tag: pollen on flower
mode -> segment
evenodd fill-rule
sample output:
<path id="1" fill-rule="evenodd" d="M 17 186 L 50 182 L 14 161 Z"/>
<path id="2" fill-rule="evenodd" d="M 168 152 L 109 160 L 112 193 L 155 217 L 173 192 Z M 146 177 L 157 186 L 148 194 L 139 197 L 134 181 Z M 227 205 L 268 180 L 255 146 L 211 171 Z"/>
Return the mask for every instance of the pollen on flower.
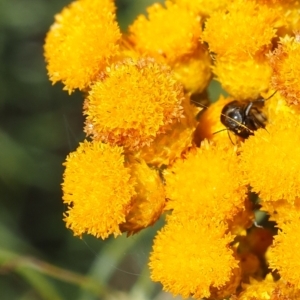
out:
<path id="1" fill-rule="evenodd" d="M 183 114 L 181 103 L 183 99 L 183 88 L 181 84 L 176 81 L 169 67 L 158 63 L 151 59 L 141 59 L 137 61 L 126 60 L 121 63 L 113 65 L 106 72 L 103 80 L 95 83 L 92 87 L 84 106 L 84 113 L 87 117 L 85 130 L 88 135 L 92 135 L 95 140 L 99 140 L 111 144 L 121 145 L 128 149 L 137 149 L 143 146 L 148 145 L 154 140 L 157 135 L 164 133 L 170 124 L 174 122 L 179 121 Z"/>
<path id="2" fill-rule="evenodd" d="M 47 35 L 45 43 L 45 55 L 49 77 L 53 84 L 60 81 L 65 85 L 64 89 L 70 93 L 77 88 L 82 90 L 88 87 L 96 78 L 99 72 L 105 68 L 109 59 L 118 53 L 119 47 L 117 44 L 121 37 L 120 31 L 116 21 L 115 11 L 115 7 L 112 0 L 102 0 L 101 3 L 97 0 L 77 0 L 62 10 L 62 12 L 55 17 L 55 21 Z"/>
<path id="3" fill-rule="evenodd" d="M 300 33 L 298 33 L 295 38 L 287 36 L 280 40 L 280 44 L 277 49 L 274 50 L 274 52 L 269 54 L 270 63 L 272 68 L 273 72 L 271 80 L 273 88 L 279 92 L 286 100 L 288 104 L 294 104 L 299 105 L 300 93 L 300 43 L 299 39 Z"/>
<path id="4" fill-rule="evenodd" d="M 297 287 L 296 288 L 300 290 L 300 254 L 298 250 L 300 246 L 300 231 L 299 229 L 300 215 L 299 211 L 291 211 L 289 216 L 291 220 L 280 225 L 280 229 L 277 235 L 275 235 L 273 245 L 269 250 L 267 254 L 267 258 L 270 266 L 273 270 L 277 270 L 283 280 L 287 282 L 290 282 Z"/>
<path id="5" fill-rule="evenodd" d="M 240 183 L 240 173 L 238 170 L 239 161 L 234 147 L 226 148 L 222 145 L 210 145 L 207 141 L 202 143 L 200 148 L 188 154 L 185 160 L 177 160 L 172 167 L 164 172 L 166 183 L 166 195 L 169 200 L 167 204 L 167 209 L 173 209 L 173 214 L 184 214 L 201 216 L 205 213 L 210 215 L 212 219 L 231 221 L 238 212 L 245 209 L 244 204 L 247 188 Z"/>
<path id="6" fill-rule="evenodd" d="M 124 158 L 122 154 L 123 150 L 121 147 L 111 146 L 97 142 L 91 143 L 86 141 L 81 143 L 77 150 L 68 156 L 65 163 L 64 181 L 62 185 L 63 193 L 63 201 L 69 207 L 65 215 L 65 220 L 67 227 L 71 229 L 75 235 L 81 236 L 85 233 L 106 239 L 111 233 L 116 236 L 122 234 L 118 225 L 124 222 L 131 199 L 136 193 L 134 187 L 136 182 L 131 178 L 129 169 L 124 166 Z"/>
<path id="7" fill-rule="evenodd" d="M 175 60 L 179 57 L 193 53 L 197 48 L 199 44 L 201 32 L 201 28 L 200 17 L 194 13 L 168 1 L 166 1 L 166 7 L 163 6 L 157 3 L 147 9 L 148 14 L 148 18 L 144 15 L 140 15 L 136 20 L 129 28 L 130 35 L 129 37 L 134 44 L 136 50 L 142 54 L 151 56 L 160 59 L 166 59 L 168 63 Z"/>
<path id="8" fill-rule="evenodd" d="M 271 41 L 276 35 L 276 22 L 279 17 L 278 11 L 267 6 L 263 5 L 258 5 L 255 1 L 249 0 L 246 6 L 244 0 L 235 0 L 226 7 L 226 9 L 214 11 L 205 23 L 205 29 L 203 32 L 203 40 L 209 43 L 210 50 L 220 56 L 233 56 L 241 58 L 248 58 L 259 52 L 264 52 L 271 45 Z"/>
<path id="9" fill-rule="evenodd" d="M 174 295 L 180 294 L 185 298 L 191 296 L 198 299 L 200 298 L 209 297 L 211 293 L 210 288 L 213 287 L 220 289 L 233 280 L 234 270 L 238 268 L 238 262 L 234 256 L 234 252 L 229 245 L 232 241 L 234 237 L 229 234 L 225 235 L 226 227 L 223 223 L 216 224 L 207 219 L 197 218 L 190 218 L 181 214 L 179 218 L 173 215 L 168 218 L 168 224 L 156 235 L 150 259 L 151 276 L 152 280 L 161 282 L 164 290 L 170 292 Z"/>
<path id="10" fill-rule="evenodd" d="M 273 117 L 266 126 L 266 130 L 262 129 L 257 130 L 254 136 L 249 137 L 242 146 L 241 153 L 240 170 L 244 175 L 244 180 L 250 184 L 254 192 L 259 193 L 260 197 L 263 201 L 275 201 L 284 199 L 293 204 L 295 199 L 300 196 L 300 183 L 298 179 L 300 167 L 300 156 L 298 151 L 300 140 L 300 117 L 291 113 L 289 114 L 279 114 Z"/>

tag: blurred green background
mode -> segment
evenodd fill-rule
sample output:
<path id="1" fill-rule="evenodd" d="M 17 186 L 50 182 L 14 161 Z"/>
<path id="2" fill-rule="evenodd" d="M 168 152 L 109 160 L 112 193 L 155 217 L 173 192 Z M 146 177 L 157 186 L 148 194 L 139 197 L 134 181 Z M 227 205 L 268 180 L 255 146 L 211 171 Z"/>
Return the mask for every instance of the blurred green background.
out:
<path id="1" fill-rule="evenodd" d="M 52 87 L 47 77 L 43 55 L 43 44 L 46 32 L 54 20 L 54 15 L 71 1 L 65 0 L 0 0 L 0 109 L 1 113 L 0 144 L 1 207 L 0 212 L 0 300 L 24 299 L 48 299 L 82 299 L 153 299 L 157 300 L 174 299 L 170 294 L 162 292 L 160 284 L 151 283 L 147 263 L 154 235 L 160 224 L 128 239 L 124 237 L 103 241 L 86 235 L 82 240 L 74 236 L 65 227 L 62 217 L 65 208 L 61 199 L 62 164 L 69 152 L 75 150 L 84 137 L 83 130 L 82 104 L 83 98 L 79 92 L 69 96 L 59 83 Z M 120 26 L 124 30 L 137 14 L 145 11 L 145 7 L 155 0 L 118 0 L 117 2 Z"/>

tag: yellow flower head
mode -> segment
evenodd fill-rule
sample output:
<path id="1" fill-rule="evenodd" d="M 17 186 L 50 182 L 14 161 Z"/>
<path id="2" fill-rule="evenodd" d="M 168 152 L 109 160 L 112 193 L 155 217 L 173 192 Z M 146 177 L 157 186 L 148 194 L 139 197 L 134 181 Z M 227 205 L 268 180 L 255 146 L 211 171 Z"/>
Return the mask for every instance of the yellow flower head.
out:
<path id="1" fill-rule="evenodd" d="M 184 86 L 185 90 L 192 94 L 195 93 L 199 93 L 203 92 L 208 85 L 212 77 L 211 66 L 211 58 L 207 50 L 202 47 L 200 47 L 193 55 L 185 57 L 177 61 L 172 64 L 172 68 L 174 72 L 176 79 L 181 82 Z"/>
<path id="2" fill-rule="evenodd" d="M 134 44 L 136 49 L 142 54 L 151 56 L 160 59 L 166 59 L 169 63 L 185 55 L 188 55 L 192 53 L 198 48 L 201 31 L 200 17 L 193 13 L 168 1 L 166 1 L 166 8 L 157 3 L 147 9 L 148 14 L 148 18 L 144 15 L 140 15 L 133 24 L 129 27 L 130 37 L 129 37 Z"/>
<path id="3" fill-rule="evenodd" d="M 136 194 L 134 187 L 136 183 L 130 176 L 130 170 L 124 166 L 123 148 L 111 146 L 97 142 L 91 143 L 86 141 L 81 143 L 77 150 L 69 155 L 65 163 L 64 181 L 62 185 L 64 203 L 68 205 L 68 210 L 65 215 L 65 221 L 67 225 L 76 235 L 80 236 L 86 233 L 105 239 L 111 234 L 117 235 L 121 234 L 119 224 L 123 223 L 132 197 Z"/>
<path id="4" fill-rule="evenodd" d="M 132 197 L 132 200 L 129 206 L 129 210 L 126 216 L 126 222 L 120 225 L 121 230 L 126 232 L 130 235 L 136 233 L 142 229 L 154 224 L 160 216 L 165 206 L 165 193 L 163 183 L 161 178 L 157 171 L 148 167 L 144 161 L 135 159 L 134 157 L 127 157 L 127 162 L 126 164 L 130 170 L 131 176 L 136 182 L 135 189 L 136 195 Z"/>
<path id="5" fill-rule="evenodd" d="M 214 11 L 206 22 L 203 34 L 203 38 L 209 45 L 211 51 L 221 56 L 230 56 L 242 58 L 248 58 L 257 53 L 258 52 L 263 52 L 271 45 L 271 41 L 276 35 L 276 31 L 274 28 L 276 21 L 279 17 L 278 11 L 264 5 L 259 5 L 254 1 L 248 0 L 245 4 L 245 0 L 235 0 L 225 8 L 227 9 Z"/>
<path id="6" fill-rule="evenodd" d="M 300 34 L 297 34 L 295 38 L 286 36 L 285 38 L 281 39 L 281 43 L 277 49 L 269 55 L 270 63 L 273 71 L 272 80 L 272 85 L 275 90 L 279 91 L 281 95 L 285 98 L 288 104 L 294 104 L 298 105 L 300 103 L 299 98 L 300 100 Z"/>
<path id="7" fill-rule="evenodd" d="M 184 118 L 181 119 L 181 122 L 172 123 L 167 131 L 163 134 L 161 134 L 154 139 L 150 146 L 145 146 L 138 150 L 135 154 L 136 157 L 144 159 L 147 163 L 153 166 L 160 167 L 163 165 L 167 166 L 171 164 L 178 158 L 179 158 L 193 146 L 193 136 L 194 132 L 197 122 L 195 118 L 199 110 L 196 106 L 190 104 L 190 98 L 186 96 L 182 103 L 182 106 L 184 110 Z"/>
<path id="8" fill-rule="evenodd" d="M 300 291 L 296 287 L 289 283 L 283 280 L 281 280 L 274 282 L 274 281 L 271 275 L 268 275 L 265 280 L 262 281 L 250 280 L 250 284 L 243 285 L 243 292 L 237 297 L 233 297 L 229 300 L 295 300 L 300 299 Z"/>
<path id="9" fill-rule="evenodd" d="M 238 170 L 238 158 L 234 148 L 225 149 L 221 146 L 216 146 L 210 145 L 207 141 L 202 143 L 200 149 L 188 154 L 185 160 L 177 160 L 171 168 L 166 170 L 164 174 L 166 182 L 166 194 L 169 201 L 167 205 L 167 209 L 174 209 L 173 214 L 178 214 L 195 215 L 200 216 L 204 214 L 215 220 L 224 220 L 228 221 L 233 219 L 237 213 L 244 209 L 244 202 L 246 195 L 247 187 L 240 185 L 240 176 Z"/>
<path id="10" fill-rule="evenodd" d="M 203 16 L 208 16 L 215 11 L 222 8 L 225 8 L 226 6 L 230 1 L 228 0 L 220 0 L 216 1 L 206 0 L 192 0 L 194 1 L 188 0 L 174 0 L 172 1 L 179 5 L 178 6 L 185 8 Z"/>
<path id="11" fill-rule="evenodd" d="M 299 150 L 300 138 L 300 117 L 291 113 L 282 115 L 283 114 L 274 115 L 272 119 L 266 127 L 266 130 L 262 129 L 257 130 L 254 136 L 250 136 L 242 146 L 240 168 L 244 175 L 244 180 L 252 186 L 254 192 L 259 193 L 262 200 L 269 201 L 274 201 L 284 199 L 294 204 L 295 199 L 300 196 L 300 184 L 299 180 L 300 160 Z"/>
<path id="12" fill-rule="evenodd" d="M 213 68 L 213 73 L 217 76 L 217 80 L 221 83 L 223 88 L 232 96 L 237 100 L 241 100 L 250 99 L 254 100 L 258 98 L 262 92 L 266 92 L 269 88 L 271 75 L 271 69 L 267 59 L 264 55 L 259 57 L 253 57 L 242 60 L 237 57 L 232 58 L 230 57 L 217 57 L 215 66 Z"/>
<path id="13" fill-rule="evenodd" d="M 109 59 L 118 53 L 119 47 L 117 44 L 121 36 L 119 28 L 115 19 L 115 7 L 112 0 L 77 0 L 62 10 L 62 12 L 55 17 L 55 22 L 50 29 L 46 38 L 45 47 L 45 56 L 47 63 L 48 74 L 53 84 L 61 80 L 65 86 L 64 89 L 71 93 L 74 89 L 78 88 L 82 90 L 86 88 L 96 79 L 99 72 L 105 68 Z"/>
<path id="14" fill-rule="evenodd" d="M 293 34 L 294 30 L 299 30 L 299 26 L 300 16 L 299 11 L 300 7 L 300 3 L 299 1 L 291 0 L 255 0 L 260 4 L 264 4 L 278 10 L 280 17 L 281 20 L 279 20 L 281 28 L 279 28 L 278 34 L 279 36 L 283 36 L 286 34 Z"/>
<path id="15" fill-rule="evenodd" d="M 234 237 L 229 234 L 224 234 L 226 227 L 222 224 L 209 223 L 211 220 L 203 220 L 200 214 L 198 218 L 191 218 L 181 215 L 179 219 L 173 215 L 169 217 L 167 225 L 159 232 L 155 238 L 149 264 L 151 271 L 151 276 L 152 280 L 161 282 L 164 290 L 170 292 L 174 295 L 180 294 L 185 298 L 190 297 L 197 298 L 209 297 L 211 293 L 209 288 L 214 287 L 220 289 L 233 280 L 234 271 L 238 266 L 238 261 L 235 259 L 233 250 L 229 246 Z"/>
<path id="16" fill-rule="evenodd" d="M 297 211 L 300 215 L 300 198 L 296 198 L 293 204 L 287 201 L 282 199 L 277 201 L 262 201 L 261 204 L 261 209 L 262 211 L 266 211 L 270 216 L 270 220 L 275 221 L 280 228 L 282 223 L 284 223 L 293 221 L 291 211 Z"/>
<path id="17" fill-rule="evenodd" d="M 281 224 L 280 229 L 277 235 L 275 235 L 273 245 L 269 250 L 267 254 L 268 261 L 271 268 L 278 271 L 282 279 L 287 282 L 290 282 L 297 287 L 296 288 L 300 290 L 300 254 L 299 250 L 300 244 L 300 231 L 299 229 L 300 215 L 299 211 L 291 211 L 289 216 L 292 221 L 286 222 Z"/>
<path id="18" fill-rule="evenodd" d="M 92 87 L 85 104 L 84 113 L 87 117 L 86 127 L 85 130 L 88 135 L 92 135 L 95 140 L 99 140 L 111 144 L 121 145 L 128 149 L 137 149 L 145 145 L 149 145 L 153 141 L 157 135 L 164 133 L 171 123 L 177 121 L 181 118 L 183 113 L 180 105 L 183 98 L 183 86 L 176 81 L 169 67 L 157 63 L 151 59 L 141 59 L 137 61 L 127 60 L 122 63 L 115 64 L 108 68 L 103 80 L 95 83 Z"/>

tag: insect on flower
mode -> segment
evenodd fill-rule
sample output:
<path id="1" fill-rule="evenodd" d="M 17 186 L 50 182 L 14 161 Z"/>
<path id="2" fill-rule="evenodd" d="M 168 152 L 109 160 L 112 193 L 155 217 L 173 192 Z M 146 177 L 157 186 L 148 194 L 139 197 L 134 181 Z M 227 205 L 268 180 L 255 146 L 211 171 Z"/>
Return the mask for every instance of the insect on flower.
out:
<path id="1" fill-rule="evenodd" d="M 227 129 L 231 131 L 236 135 L 244 139 L 248 138 L 257 129 L 265 127 L 265 123 L 267 119 L 260 109 L 263 104 L 265 100 L 263 99 L 252 101 L 239 101 L 235 100 L 225 105 L 222 110 L 220 119 L 222 123 Z"/>
<path id="2" fill-rule="evenodd" d="M 260 128 L 265 128 L 265 123 L 267 122 L 267 118 L 261 110 L 266 100 L 270 99 L 276 92 L 266 99 L 261 98 L 253 101 L 246 100 L 244 101 L 239 101 L 235 100 L 226 104 L 223 108 L 221 113 L 220 120 L 225 127 L 236 135 L 246 140 L 250 135 L 254 135 L 254 131 Z"/>
<path id="3" fill-rule="evenodd" d="M 262 98 L 255 100 L 233 100 L 230 102 L 222 105 L 216 106 L 208 113 L 209 107 L 198 101 L 192 100 L 196 105 L 205 108 L 195 117 L 200 121 L 195 131 L 194 138 L 195 145 L 200 145 L 201 141 L 206 138 L 210 139 L 214 135 L 225 130 L 228 132 L 228 136 L 232 144 L 236 144 L 232 140 L 230 133 L 231 131 L 237 138 L 246 139 L 255 133 L 253 132 L 260 128 L 265 128 L 268 119 L 262 110 L 266 100 L 270 99 L 275 93 L 266 99 Z M 225 127 L 223 129 L 211 132 L 208 127 L 203 126 L 206 122 L 210 123 L 217 114 L 220 121 Z M 218 109 L 220 109 L 218 113 L 214 114 Z M 218 124 L 216 120 L 214 124 Z"/>

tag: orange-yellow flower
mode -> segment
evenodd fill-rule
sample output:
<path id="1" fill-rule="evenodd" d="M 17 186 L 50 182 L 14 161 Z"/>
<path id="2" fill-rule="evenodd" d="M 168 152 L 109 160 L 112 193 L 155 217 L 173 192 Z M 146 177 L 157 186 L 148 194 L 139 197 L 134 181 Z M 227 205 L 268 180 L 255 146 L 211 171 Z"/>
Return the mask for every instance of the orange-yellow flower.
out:
<path id="1" fill-rule="evenodd" d="M 226 6 L 230 1 L 228 0 L 220 0 L 216 1 L 206 0 L 192 0 L 194 1 L 188 0 L 174 0 L 172 1 L 179 5 L 178 6 L 185 8 L 203 16 L 208 16 L 215 11 L 222 8 L 225 8 Z"/>
<path id="2" fill-rule="evenodd" d="M 124 166 L 124 156 L 122 155 L 123 149 L 119 147 L 95 142 L 91 143 L 86 141 L 81 143 L 77 150 L 69 155 L 65 163 L 64 181 L 62 185 L 64 203 L 68 205 L 68 210 L 65 215 L 65 221 L 67 225 L 74 233 L 74 235 L 82 236 L 82 234 L 87 233 L 103 239 L 112 234 L 116 236 L 120 234 L 119 224 L 123 223 L 125 219 L 131 199 L 136 193 L 134 187 L 136 183 L 130 176 L 130 170 Z"/>
<path id="3" fill-rule="evenodd" d="M 291 113 L 284 115 L 279 114 L 271 119 L 265 130 L 261 129 L 257 130 L 254 136 L 249 137 L 242 146 L 240 168 L 244 175 L 244 180 L 252 186 L 254 192 L 259 193 L 262 200 L 269 201 L 274 201 L 284 199 L 293 204 L 295 199 L 300 196 L 300 184 L 299 180 L 300 160 L 299 150 L 300 138 L 300 117 Z"/>
<path id="4" fill-rule="evenodd" d="M 243 285 L 243 291 L 238 297 L 234 296 L 229 299 L 231 300 L 295 300 L 300 299 L 300 290 L 291 284 L 283 280 L 280 280 L 275 282 L 272 276 L 268 275 L 266 279 L 262 281 L 250 280 L 250 284 Z"/>
<path id="5" fill-rule="evenodd" d="M 207 87 L 212 77 L 211 66 L 211 60 L 209 52 L 203 47 L 199 47 L 199 49 L 195 51 L 195 53 L 189 56 L 186 56 L 174 62 L 171 66 L 174 72 L 176 79 L 183 84 L 186 91 L 192 94 L 199 93 L 203 92 Z"/>
<path id="6" fill-rule="evenodd" d="M 246 3 L 242 0 L 233 0 L 226 8 L 212 12 L 205 24 L 205 29 L 203 32 L 203 38 L 209 45 L 210 50 L 220 56 L 228 56 L 237 57 L 241 59 L 249 58 L 253 55 L 259 52 L 265 52 L 266 48 L 270 47 L 272 39 L 276 36 L 276 22 L 280 16 L 277 10 L 276 10 L 264 5 L 259 5 L 254 1 L 250 0 Z"/>
<path id="7" fill-rule="evenodd" d="M 291 211 L 297 211 L 300 215 L 300 198 L 296 198 L 293 204 L 283 199 L 276 201 L 262 201 L 261 204 L 261 209 L 262 211 L 266 211 L 270 216 L 270 220 L 275 221 L 280 228 L 282 223 L 284 223 L 293 221 Z"/>
<path id="8" fill-rule="evenodd" d="M 130 35 L 129 37 L 134 44 L 136 50 L 142 54 L 151 56 L 160 59 L 166 59 L 169 63 L 185 55 L 188 55 L 192 53 L 198 48 L 201 32 L 201 28 L 200 17 L 195 14 L 194 13 L 168 1 L 165 2 L 166 8 L 157 2 L 147 9 L 148 14 L 148 18 L 144 15 L 140 15 L 129 28 Z"/>
<path id="9" fill-rule="evenodd" d="M 115 10 L 114 4 L 112 0 L 78 0 L 71 3 L 68 7 L 64 8 L 60 14 L 56 15 L 55 22 L 51 27 L 47 35 L 45 45 L 45 56 L 47 63 L 48 74 L 53 84 L 60 81 L 65 85 L 64 89 L 70 93 L 77 88 L 82 90 L 86 88 L 96 79 L 99 72 L 105 68 L 110 58 L 117 54 L 119 50 L 118 42 L 122 36 L 116 21 Z"/>
<path id="10" fill-rule="evenodd" d="M 173 163 L 176 159 L 182 157 L 186 151 L 187 152 L 189 148 L 193 147 L 193 138 L 194 132 L 197 122 L 195 117 L 200 109 L 190 104 L 190 98 L 186 96 L 182 103 L 183 111 L 183 117 L 180 122 L 172 123 L 164 134 L 161 134 L 154 139 L 150 146 L 144 146 L 139 150 L 135 152 L 135 156 L 143 159 L 149 164 L 156 167 L 167 166 Z"/>
<path id="11" fill-rule="evenodd" d="M 299 26 L 300 16 L 299 11 L 300 7 L 300 3 L 299 1 L 291 0 L 255 0 L 260 4 L 264 4 L 269 6 L 279 11 L 280 17 L 280 22 L 282 27 L 278 30 L 279 36 L 283 36 L 286 34 L 293 34 L 294 30 L 299 30 Z"/>
<path id="12" fill-rule="evenodd" d="M 234 237 L 229 234 L 225 235 L 226 227 L 224 224 L 205 219 L 205 221 L 199 214 L 198 218 L 192 218 L 183 215 L 177 216 L 172 215 L 168 219 L 167 225 L 159 232 L 155 238 L 149 264 L 151 271 L 151 276 L 152 280 L 162 282 L 163 289 L 175 295 L 179 294 L 185 298 L 190 297 L 197 298 L 209 297 L 211 293 L 210 288 L 214 287 L 221 290 L 226 284 L 229 288 L 231 282 L 235 282 L 233 275 L 238 266 L 238 262 L 234 256 L 234 252 L 229 245 L 232 241 Z"/>
<path id="13" fill-rule="evenodd" d="M 221 83 L 223 88 L 233 97 L 237 100 L 243 100 L 247 99 L 256 100 L 262 92 L 266 92 L 269 88 L 271 76 L 271 68 L 266 57 L 264 55 L 260 57 L 256 56 L 241 60 L 240 58 L 224 57 L 217 58 L 213 70 L 214 74 L 217 76 L 217 80 Z"/>
<path id="14" fill-rule="evenodd" d="M 203 142 L 200 148 L 188 154 L 185 160 L 177 160 L 172 167 L 164 172 L 166 183 L 166 195 L 169 200 L 167 206 L 168 209 L 173 209 L 173 214 L 185 214 L 191 216 L 200 216 L 204 214 L 208 215 L 213 220 L 233 220 L 236 214 L 245 209 L 244 202 L 246 196 L 247 188 L 240 183 L 240 173 L 238 169 L 238 158 L 234 147 L 226 148 L 222 145 L 213 146 L 207 142 Z"/>
<path id="15" fill-rule="evenodd" d="M 300 97 L 300 34 L 298 33 L 295 38 L 287 36 L 280 40 L 280 44 L 277 49 L 273 50 L 275 51 L 269 55 L 270 63 L 273 71 L 272 78 L 272 85 L 275 90 L 279 91 L 281 95 L 285 98 L 288 104 L 294 104 L 298 105 Z"/>
<path id="16" fill-rule="evenodd" d="M 130 156 L 127 159 L 126 166 L 130 169 L 131 177 L 135 180 L 136 184 L 135 187 L 136 195 L 132 197 L 131 203 L 130 203 L 126 217 L 126 222 L 121 224 L 120 225 L 121 230 L 126 232 L 130 235 L 136 233 L 142 229 L 154 224 L 158 219 L 163 211 L 165 204 L 165 193 L 163 183 L 158 171 L 147 166 L 147 164 L 143 161 Z"/>
<path id="17" fill-rule="evenodd" d="M 171 66 L 177 79 L 184 85 L 185 90 L 192 93 L 201 93 L 207 86 L 211 78 L 211 59 L 206 46 L 200 42 L 201 28 L 201 19 L 197 12 L 190 10 L 184 6 L 180 6 L 170 1 L 166 1 L 165 6 L 157 3 L 148 8 L 148 17 L 141 14 L 129 28 L 130 33 L 129 37 L 134 49 L 143 55 L 148 55 L 166 63 Z"/>
<path id="18" fill-rule="evenodd" d="M 183 86 L 175 80 L 173 74 L 168 66 L 156 63 L 153 59 L 141 59 L 137 61 L 126 60 L 121 63 L 112 65 L 103 76 L 104 79 L 95 83 L 92 87 L 85 104 L 84 113 L 87 117 L 85 130 L 88 135 L 92 135 L 95 140 L 99 140 L 104 142 L 123 146 L 127 149 L 137 149 L 143 146 L 148 145 L 154 140 L 157 135 L 164 133 L 170 124 L 179 120 L 183 115 L 181 104 L 183 97 Z"/>
<path id="19" fill-rule="evenodd" d="M 292 283 L 296 288 L 300 290 L 300 254 L 299 250 L 300 244 L 300 231 L 299 229 L 300 215 L 299 211 L 290 211 L 289 217 L 291 221 L 285 222 L 280 225 L 280 229 L 278 233 L 274 238 L 274 242 L 271 248 L 268 252 L 267 256 L 270 267 L 274 270 L 277 270 L 281 277 L 284 281 Z"/>

